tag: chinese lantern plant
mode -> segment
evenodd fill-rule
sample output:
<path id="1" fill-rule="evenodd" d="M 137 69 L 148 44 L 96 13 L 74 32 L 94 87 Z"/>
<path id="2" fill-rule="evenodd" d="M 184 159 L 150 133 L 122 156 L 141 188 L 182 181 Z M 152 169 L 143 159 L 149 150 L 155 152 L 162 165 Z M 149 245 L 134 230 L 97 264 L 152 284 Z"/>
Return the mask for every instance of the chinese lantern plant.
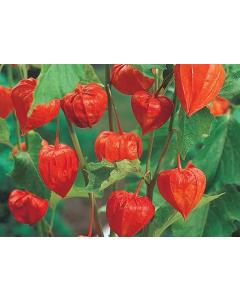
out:
<path id="1" fill-rule="evenodd" d="M 60 201 L 63 207 L 70 196 L 81 196 L 84 192 L 84 197 L 88 199 L 89 208 L 84 212 L 89 218 L 88 232 L 79 232 L 78 236 L 105 236 L 99 217 L 99 204 L 95 197 L 109 187 L 111 191 L 104 201 L 106 205 L 106 216 L 112 235 L 127 236 L 196 235 L 210 235 L 209 224 L 214 228 L 213 218 L 211 212 L 224 207 L 224 197 L 220 197 L 225 190 L 225 184 L 240 185 L 238 142 L 236 131 L 240 126 L 237 107 L 231 104 L 231 95 L 225 94 L 226 88 L 224 82 L 226 76 L 223 65 L 195 65 L 106 65 L 106 79 L 105 86 L 101 83 L 91 65 L 43 65 L 38 79 L 20 78 L 11 92 L 13 103 L 23 136 L 13 148 L 6 135 L 0 135 L 12 154 L 14 166 L 12 173 L 15 190 L 10 198 L 11 210 L 15 219 L 29 224 L 40 221 L 45 230 L 45 235 L 54 235 L 54 214 L 57 209 L 55 203 Z M 60 128 L 56 128 L 57 136 L 55 143 L 47 141 L 49 137 L 43 133 L 42 137 L 30 129 L 42 126 L 58 116 L 60 106 L 65 116 L 65 120 L 61 119 Z M 124 114 L 119 115 L 117 109 L 120 104 L 132 113 L 130 127 Z M 72 143 L 58 139 L 58 131 L 66 134 L 62 129 L 63 121 L 68 127 L 67 133 Z M 89 140 L 87 145 L 82 138 L 87 126 L 96 137 L 94 142 Z M 111 86 L 127 96 L 120 99 L 112 95 Z M 89 146 L 96 156 L 92 158 L 86 150 Z M 134 129 L 134 122 L 141 127 L 142 134 Z M 232 222 L 227 219 L 226 214 L 222 214 L 223 223 Z M 229 155 L 229 148 L 234 142 L 234 152 Z M 237 190 L 232 188 L 231 193 L 237 196 Z M 23 209 L 18 214 L 18 203 Z M 141 179 L 142 186 L 136 186 Z M 114 186 L 119 182 L 121 188 Z M 98 127 L 100 119 L 102 128 Z M 39 209 L 43 203 L 44 209 Z M 235 161 L 230 160 L 234 155 Z"/>

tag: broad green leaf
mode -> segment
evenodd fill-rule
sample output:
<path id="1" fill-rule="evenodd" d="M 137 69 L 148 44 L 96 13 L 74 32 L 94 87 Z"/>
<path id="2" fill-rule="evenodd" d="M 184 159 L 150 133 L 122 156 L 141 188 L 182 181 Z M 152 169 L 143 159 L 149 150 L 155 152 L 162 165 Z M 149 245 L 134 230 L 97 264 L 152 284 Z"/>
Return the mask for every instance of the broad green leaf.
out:
<path id="1" fill-rule="evenodd" d="M 28 132 L 28 151 L 33 161 L 36 168 L 37 170 L 38 168 L 38 156 L 41 146 L 41 144 L 43 140 L 40 135 L 36 132 L 35 131 L 32 131 Z"/>
<path id="2" fill-rule="evenodd" d="M 85 183 L 81 172 L 79 171 L 78 175 L 71 189 L 68 193 L 65 198 L 88 198 L 89 196 L 89 192 L 85 186 Z M 102 197 L 102 193 L 98 191 L 94 193 L 97 198 Z"/>
<path id="3" fill-rule="evenodd" d="M 171 231 L 174 237 L 200 237 L 203 235 L 209 210 L 209 205 L 204 205 L 204 206 L 197 209 L 190 213 L 188 217 L 184 222 L 183 218 L 180 219 L 171 226 Z"/>
<path id="4" fill-rule="evenodd" d="M 181 214 L 171 207 L 167 202 L 163 202 L 156 212 L 154 218 L 149 227 L 149 232 L 151 236 L 159 236 L 168 228 L 176 222 L 182 220 L 182 218 Z M 220 194 L 216 195 L 203 195 L 202 199 L 200 201 L 197 206 L 190 214 L 188 218 L 196 211 L 201 208 L 218 198 L 222 196 L 224 194 Z"/>
<path id="5" fill-rule="evenodd" d="M 38 155 L 41 145 L 42 140 L 39 134 L 33 131 L 28 133 L 28 152 L 22 152 L 20 151 L 13 157 L 14 161 L 14 168 L 11 174 L 11 176 L 15 182 L 17 188 L 27 190 L 43 198 L 48 199 L 50 198 L 50 191 L 46 187 L 42 181 L 38 172 Z"/>
<path id="6" fill-rule="evenodd" d="M 139 160 L 127 161 L 129 160 L 123 160 L 112 164 L 106 161 L 104 161 L 97 163 L 89 163 L 88 166 L 89 183 L 86 189 L 90 192 L 102 191 L 108 187 L 119 181 L 123 179 L 128 175 L 133 174 L 140 177 L 143 176 L 143 172 L 142 172 Z"/>
<path id="7" fill-rule="evenodd" d="M 34 93 L 34 103 L 32 108 L 38 104 L 44 103 L 48 103 L 51 99 L 60 99 L 66 94 L 74 90 L 78 82 L 79 83 L 85 84 L 93 82 L 100 83 L 100 81 L 95 72 L 92 66 L 88 64 L 53 64 L 51 65 L 43 65 L 41 72 L 38 79 L 38 83 L 36 89 Z"/>
<path id="8" fill-rule="evenodd" d="M 87 190 L 90 192 L 95 192 L 100 190 L 103 182 L 109 178 L 111 172 L 114 168 L 114 165 L 106 161 L 101 161 L 103 162 L 93 163 L 89 163 L 88 166 L 88 174 L 89 182 L 87 186 Z"/>
<path id="9" fill-rule="evenodd" d="M 6 120 L 1 118 L 0 119 L 0 144 L 3 144 L 8 146 L 11 147 L 11 144 L 9 139 L 10 137 L 10 135 Z"/>
<path id="10" fill-rule="evenodd" d="M 15 182 L 15 187 L 21 189 L 27 190 L 35 194 L 36 195 L 45 199 L 49 199 L 50 195 L 50 191 L 46 188 L 41 179 L 31 157 L 28 152 L 18 152 L 14 157 L 14 168 L 11 174 L 11 176 Z"/>
<path id="11" fill-rule="evenodd" d="M 220 92 L 220 95 L 230 100 L 240 95 L 240 65 L 238 64 L 226 64 L 224 65 L 225 73 L 225 81 L 223 87 Z"/>
<path id="12" fill-rule="evenodd" d="M 192 155 L 193 157 L 193 161 L 205 174 L 207 178 L 208 186 L 210 186 L 216 177 L 215 184 L 217 190 L 223 184 L 240 184 L 240 140 L 239 138 L 240 126 L 239 122 L 235 119 L 233 115 L 225 115 L 225 116 L 217 118 L 214 122 L 210 135 L 205 141 L 201 149 L 195 149 L 195 151 Z"/>
<path id="13" fill-rule="evenodd" d="M 11 171 L 13 168 L 13 161 L 10 156 L 9 153 L 9 148 L 4 145 L 1 145 L 0 143 L 0 191 L 7 191 L 11 190 L 13 185 L 11 177 L 8 176 L 8 175 Z M 1 211 L 1 206 L 0 209 Z"/>
<path id="14" fill-rule="evenodd" d="M 213 119 L 214 119 L 207 108 L 204 108 L 198 112 L 193 115 L 192 117 L 188 118 L 183 110 L 181 109 L 179 113 L 179 128 L 177 132 L 178 147 L 179 153 L 180 153 L 182 158 L 185 159 L 187 153 L 191 148 L 194 145 L 205 135 L 209 135 L 210 130 Z"/>
<path id="15" fill-rule="evenodd" d="M 102 183 L 101 186 L 100 190 L 103 190 L 110 186 L 116 182 L 121 180 L 125 178 L 128 175 L 133 174 L 139 177 L 141 177 L 144 175 L 141 169 L 140 162 L 139 160 L 133 160 L 131 161 L 127 160 L 123 160 L 115 163 L 115 167 L 110 174 L 109 178 Z"/>
<path id="16" fill-rule="evenodd" d="M 215 201 L 211 204 L 208 215 L 204 232 L 204 236 L 219 236 L 223 237 L 227 236 L 231 236 L 233 232 L 237 230 L 240 227 L 236 225 L 240 220 L 240 193 L 235 186 L 225 186 L 224 190 L 227 192 L 215 203 Z"/>

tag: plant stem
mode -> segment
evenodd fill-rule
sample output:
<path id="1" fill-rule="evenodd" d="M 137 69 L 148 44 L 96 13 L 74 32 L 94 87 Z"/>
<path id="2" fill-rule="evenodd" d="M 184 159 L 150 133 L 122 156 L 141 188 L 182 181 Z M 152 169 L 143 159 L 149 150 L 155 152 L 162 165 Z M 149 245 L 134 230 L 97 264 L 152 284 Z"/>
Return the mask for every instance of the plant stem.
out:
<path id="1" fill-rule="evenodd" d="M 24 137 L 25 139 L 26 151 L 28 151 L 29 147 L 29 143 L 28 132 L 27 132 Z"/>
<path id="2" fill-rule="evenodd" d="M 88 176 L 86 170 L 87 165 L 79 142 L 75 131 L 73 125 L 69 122 L 67 118 L 66 119 L 70 136 L 73 143 L 74 147 L 79 159 L 79 167 L 83 175 L 86 186 L 88 183 Z M 96 230 L 99 236 L 104 236 L 103 233 L 101 224 L 99 219 L 97 203 L 93 193 L 88 193 L 90 203 L 92 202 L 94 205 L 94 209 L 95 215 L 94 217 Z"/>
<path id="3" fill-rule="evenodd" d="M 116 107 L 114 102 L 112 102 L 113 111 L 114 113 L 117 124 L 118 131 L 121 135 L 123 132 L 121 125 L 120 120 L 120 119 L 118 115 Z"/>
<path id="4" fill-rule="evenodd" d="M 44 235 L 42 225 L 42 220 L 41 220 L 37 222 L 37 232 L 39 237 L 43 237 Z"/>
<path id="5" fill-rule="evenodd" d="M 157 97 L 162 89 L 165 89 L 172 79 L 173 77 L 173 73 L 171 73 L 173 72 L 169 73 L 163 81 L 159 88 L 157 89 L 155 93 L 155 97 Z"/>
<path id="6" fill-rule="evenodd" d="M 14 83 L 12 69 L 13 68 L 9 65 L 7 65 L 7 72 L 8 82 L 10 87 L 13 87 Z"/>
<path id="7" fill-rule="evenodd" d="M 53 229 L 54 223 L 56 212 L 57 205 L 55 205 L 52 210 L 52 211 L 49 227 L 49 231 L 51 234 Z"/>
<path id="8" fill-rule="evenodd" d="M 13 112 L 13 116 L 15 121 L 15 127 L 16 125 L 15 129 L 16 139 L 18 150 L 21 150 L 21 137 L 20 132 L 19 123 L 17 119 L 16 114 L 17 113 Z"/>
<path id="9" fill-rule="evenodd" d="M 27 68 L 25 64 L 20 65 L 21 67 L 22 73 L 22 77 L 23 79 L 27 79 L 28 75 L 28 73 Z"/>
<path id="10" fill-rule="evenodd" d="M 146 173 L 150 170 L 151 154 L 152 154 L 154 139 L 154 131 L 151 131 L 149 134 L 148 146 L 146 162 Z M 155 70 L 155 81 L 154 86 L 155 92 L 159 89 L 160 81 L 160 71 L 157 67 Z M 151 178 L 151 173 L 150 176 Z"/>
<path id="11" fill-rule="evenodd" d="M 146 171 L 147 173 L 150 169 L 151 154 L 152 154 L 154 139 L 154 131 L 151 131 L 149 134 L 148 148 L 147 152 L 146 165 Z"/>
<path id="12" fill-rule="evenodd" d="M 109 129 L 110 131 L 114 131 L 113 108 L 115 109 L 114 114 L 115 112 L 115 117 L 116 115 L 116 108 L 115 108 L 112 96 L 111 84 L 110 75 L 111 69 L 110 64 L 106 64 L 105 67 L 105 86 L 108 97 L 108 115 Z M 110 228 L 110 237 L 114 237 L 115 235 L 115 234 Z M 117 189 L 117 185 L 115 182 L 114 184 L 112 190 L 116 190 Z M 118 122 L 119 124 L 119 120 L 118 118 Z M 119 125 L 118 123 L 118 127 L 119 129 Z"/>
<path id="13" fill-rule="evenodd" d="M 165 230 L 178 220 L 179 216 L 179 213 L 176 211 L 174 211 L 160 228 L 156 229 L 153 233 L 153 236 L 156 237 L 160 237 Z"/>
<path id="14" fill-rule="evenodd" d="M 21 150 L 21 138 L 19 126 L 19 123 L 17 119 L 15 111 L 13 113 L 14 120 L 16 125 L 14 126 L 16 126 L 15 131 L 16 137 L 16 141 L 18 149 L 19 150 Z M 10 87 L 13 87 L 14 83 L 13 77 L 12 68 L 9 64 L 7 67 L 7 72 L 8 82 Z"/>
<path id="15" fill-rule="evenodd" d="M 173 130 L 173 126 L 175 114 L 176 104 L 176 96 L 174 93 L 174 97 L 173 101 L 174 105 L 173 113 L 172 113 L 168 129 L 168 133 L 166 138 L 165 141 L 164 145 L 160 154 L 159 160 L 155 171 L 152 179 L 149 185 L 148 186 L 147 195 L 151 200 L 152 198 L 153 192 L 157 179 L 159 172 L 160 172 L 162 163 L 164 159 L 166 153 L 167 153 L 170 142 L 174 132 Z"/>
<path id="16" fill-rule="evenodd" d="M 96 201 L 96 200 L 93 193 L 89 193 L 89 197 L 92 202 L 93 200 L 94 206 L 94 216 L 95 226 L 98 236 L 103 237 L 104 237 L 104 236 L 101 223 L 99 218 L 98 207 Z"/>
<path id="17" fill-rule="evenodd" d="M 90 207 L 89 222 L 88 237 L 92 237 L 93 228 L 94 218 L 95 210 L 94 201 L 94 197 L 90 197 Z"/>
<path id="18" fill-rule="evenodd" d="M 79 160 L 79 166 L 80 170 L 83 170 L 85 167 L 85 159 L 79 142 L 75 131 L 73 126 L 71 122 L 66 118 L 67 122 L 67 124 L 70 136 L 73 144 L 78 156 Z"/>
<path id="19" fill-rule="evenodd" d="M 113 116 L 113 107 L 112 102 L 113 104 L 112 95 L 111 87 L 110 76 L 110 65 L 108 64 L 106 65 L 105 66 L 105 87 L 108 97 L 108 113 L 109 129 L 110 131 L 114 131 Z"/>

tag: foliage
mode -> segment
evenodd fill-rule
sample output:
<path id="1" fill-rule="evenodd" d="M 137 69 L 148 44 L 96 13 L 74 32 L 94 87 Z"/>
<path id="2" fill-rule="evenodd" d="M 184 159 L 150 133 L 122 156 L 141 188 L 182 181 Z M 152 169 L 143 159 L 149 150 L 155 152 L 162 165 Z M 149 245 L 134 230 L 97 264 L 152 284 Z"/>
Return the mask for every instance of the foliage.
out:
<path id="1" fill-rule="evenodd" d="M 37 88 L 36 87 L 34 98 L 34 104 L 32 108 L 36 105 L 42 103 L 47 103 L 53 99 L 60 99 L 66 94 L 72 91 L 76 86 L 78 82 L 84 84 L 94 82 L 100 82 L 91 65 L 59 64 L 55 64 L 53 65 L 43 65 L 41 73 L 39 77 Z"/>
<path id="2" fill-rule="evenodd" d="M 176 168 L 176 155 L 180 153 L 184 166 L 189 160 L 206 174 L 207 181 L 207 188 L 204 195 L 198 205 L 190 214 L 186 222 L 160 195 L 156 187 L 153 192 L 153 200 L 156 210 L 155 216 L 148 227 L 137 235 L 143 237 L 147 234 L 151 236 L 231 236 L 240 230 L 240 141 L 239 137 L 240 127 L 240 65 L 224 65 L 226 76 L 225 82 L 220 94 L 231 102 L 231 109 L 226 115 L 214 118 L 206 107 L 189 118 L 180 107 L 178 99 L 173 126 L 173 136 L 161 165 L 161 170 Z M 109 192 L 119 186 L 130 192 L 135 191 L 138 182 L 145 172 L 149 139 L 149 135 L 141 136 L 143 147 L 143 154 L 140 160 L 124 160 L 113 164 L 106 161 L 96 162 L 93 147 L 96 136 L 103 130 L 108 129 L 108 120 L 106 112 L 101 121 L 91 129 L 77 129 L 76 133 L 87 159 L 86 171 L 87 177 L 87 183 L 80 171 L 74 184 L 64 200 L 49 191 L 41 180 L 38 171 L 38 154 L 43 138 L 53 144 L 55 138 L 56 122 L 55 120 L 44 126 L 28 133 L 28 152 L 19 151 L 14 157 L 11 153 L 12 146 L 17 143 L 15 135 L 16 126 L 14 118 L 10 116 L 5 120 L 0 118 L 0 197 L 0 236 L 36 236 L 36 228 L 17 224 L 10 215 L 7 206 L 7 198 L 9 193 L 13 188 L 26 189 L 50 201 L 50 208 L 46 217 L 47 222 L 51 221 L 52 211 L 56 209 L 56 216 L 54 226 L 54 235 L 69 236 L 73 234 L 73 230 L 64 219 L 66 202 L 72 201 L 72 198 L 88 199 L 90 193 L 94 193 L 100 207 L 99 211 L 105 213 L 106 198 Z M 60 99 L 75 88 L 77 83 L 85 83 L 96 82 L 103 86 L 104 78 L 104 66 L 82 65 L 43 65 L 38 78 L 38 84 L 35 91 L 33 109 L 36 105 L 46 103 L 55 98 Z M 112 95 L 125 131 L 134 131 L 141 135 L 136 123 L 131 114 L 130 97 L 121 94 L 113 88 Z M 164 126 L 154 131 L 154 139 L 150 167 L 151 174 L 155 170 L 168 133 L 169 121 Z M 146 76 L 154 78 L 155 74 L 151 71 L 157 67 L 160 71 L 162 80 L 173 73 L 173 65 L 164 65 L 158 64 L 152 65 L 131 65 L 140 71 Z M 60 113 L 60 141 L 73 146 L 69 136 L 64 115 Z M 166 95 L 173 100 L 174 82 L 170 82 L 165 91 Z M 0 75 L 1 84 L 9 85 L 4 68 Z M 146 195 L 146 185 L 142 184 L 139 195 Z M 16 83 L 20 78 L 14 72 L 14 78 Z M 20 137 L 23 142 L 25 137 Z"/>

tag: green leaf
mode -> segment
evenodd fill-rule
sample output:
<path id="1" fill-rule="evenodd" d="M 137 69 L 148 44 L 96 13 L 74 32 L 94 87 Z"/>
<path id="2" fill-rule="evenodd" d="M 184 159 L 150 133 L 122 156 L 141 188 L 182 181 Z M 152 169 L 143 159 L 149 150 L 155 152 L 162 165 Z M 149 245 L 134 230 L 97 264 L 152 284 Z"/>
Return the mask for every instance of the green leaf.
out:
<path id="1" fill-rule="evenodd" d="M 28 146 L 29 144 L 28 152 L 22 152 L 20 151 L 13 157 L 14 161 L 14 168 L 11 174 L 11 176 L 15 182 L 17 188 L 27 190 L 45 199 L 50 199 L 50 191 L 47 189 L 42 181 L 38 172 L 38 155 L 41 145 L 42 140 L 39 134 L 33 131 L 28 133 Z"/>
<path id="2" fill-rule="evenodd" d="M 80 172 L 79 170 L 78 175 L 71 189 L 68 193 L 65 198 L 88 198 L 89 196 L 89 192 L 85 186 L 85 184 L 81 170 Z M 98 191 L 96 191 L 95 194 L 96 197 L 102 197 L 102 193 Z"/>
<path id="3" fill-rule="evenodd" d="M 185 222 L 183 218 L 182 218 L 176 221 L 171 227 L 171 231 L 174 237 L 200 237 L 203 235 L 209 210 L 209 205 L 206 205 L 202 207 L 193 211 L 188 217 Z"/>
<path id="4" fill-rule="evenodd" d="M 155 214 L 153 221 L 151 222 L 149 231 L 151 236 L 160 236 L 165 230 L 176 222 L 179 221 L 181 222 L 182 218 L 181 214 L 174 209 L 165 201 L 164 201 L 160 207 L 158 209 Z M 188 218 L 190 218 L 191 214 L 205 206 L 216 199 L 217 199 L 223 195 L 224 194 L 220 194 L 216 195 L 204 195 L 196 207 L 190 214 Z M 181 226 L 183 226 L 182 223 Z M 187 222 L 189 221 L 184 221 Z"/>
<path id="5" fill-rule="evenodd" d="M 140 162 L 139 160 L 133 160 L 131 161 L 127 160 L 123 160 L 115 163 L 115 167 L 111 172 L 109 178 L 102 183 L 100 189 L 101 190 L 103 190 L 110 186 L 116 182 L 121 180 L 125 178 L 127 176 L 131 174 L 133 174 L 139 177 L 141 177 L 144 175 L 141 169 Z"/>
<path id="6" fill-rule="evenodd" d="M 102 183 L 109 178 L 111 172 L 114 168 L 114 165 L 106 161 L 101 161 L 103 162 L 93 163 L 89 163 L 88 166 L 88 174 L 89 182 L 86 188 L 90 192 L 95 192 L 100 190 L 101 188 Z"/>
<path id="7" fill-rule="evenodd" d="M 151 78 L 155 78 L 153 73 L 152 70 L 152 69 L 157 68 L 162 69 L 160 70 L 164 70 L 166 69 L 166 65 L 164 64 L 133 64 L 132 66 L 137 69 L 146 76 Z"/>
<path id="8" fill-rule="evenodd" d="M 224 184 L 240 184 L 240 138 L 239 140 L 240 125 L 233 115 L 226 115 L 215 119 L 210 135 L 205 141 L 201 149 L 195 149 L 195 152 L 193 154 L 193 162 L 205 173 L 208 182 L 208 186 L 210 186 L 214 180 L 217 189 Z"/>
<path id="9" fill-rule="evenodd" d="M 1 118 L 0 119 L 0 144 L 3 144 L 8 146 L 11 147 L 11 144 L 9 139 L 10 137 L 10 135 L 6 120 Z"/>
<path id="10" fill-rule="evenodd" d="M 43 140 L 40 135 L 36 132 L 35 131 L 32 131 L 28 132 L 28 151 L 34 164 L 36 168 L 37 170 L 38 168 L 38 155 L 41 148 L 41 144 Z"/>
<path id="11" fill-rule="evenodd" d="M 225 81 L 223 87 L 220 92 L 220 95 L 230 100 L 238 96 L 240 96 L 240 65 L 238 64 L 226 64 L 224 65 L 225 73 Z"/>
<path id="12" fill-rule="evenodd" d="M 198 112 L 193 115 L 192 117 L 188 118 L 185 113 L 182 109 L 180 109 L 179 118 L 179 128 L 177 132 L 178 148 L 179 153 L 180 153 L 182 158 L 185 159 L 187 153 L 192 147 L 194 145 L 205 135 L 209 135 L 210 130 L 213 119 L 214 119 L 207 108 L 204 108 Z"/>
<path id="13" fill-rule="evenodd" d="M 232 186 L 225 186 L 224 190 L 227 192 L 215 203 L 215 201 L 211 204 L 204 232 L 204 236 L 219 236 L 223 237 L 228 236 L 232 236 L 230 235 L 240 227 L 235 223 L 240 222 L 240 194 L 236 187 Z"/>
<path id="14" fill-rule="evenodd" d="M 30 155 L 26 152 L 18 152 L 14 157 L 14 168 L 11 174 L 11 176 L 15 182 L 16 189 L 17 188 L 27 190 L 45 199 L 49 199 L 50 195 L 50 191 L 46 188 L 41 179 Z"/>
<path id="15" fill-rule="evenodd" d="M 126 160 L 122 160 L 114 164 L 104 161 L 97 163 L 89 163 L 88 166 L 89 183 L 86 189 L 90 192 L 102 191 L 108 187 L 114 184 L 114 183 L 123 179 L 127 176 L 131 174 L 135 174 L 137 176 L 142 177 L 143 173 L 141 169 L 140 162 L 139 160 L 131 160 L 133 161 Z"/>
<path id="16" fill-rule="evenodd" d="M 55 99 L 60 99 L 69 92 L 73 91 L 78 83 L 85 84 L 93 82 L 100 83 L 100 81 L 95 72 L 92 66 L 88 64 L 53 64 L 51 65 L 43 65 L 41 72 L 38 79 L 38 83 L 36 89 L 34 93 L 34 103 L 31 109 L 38 104 L 45 103 L 49 103 L 50 100 Z"/>

